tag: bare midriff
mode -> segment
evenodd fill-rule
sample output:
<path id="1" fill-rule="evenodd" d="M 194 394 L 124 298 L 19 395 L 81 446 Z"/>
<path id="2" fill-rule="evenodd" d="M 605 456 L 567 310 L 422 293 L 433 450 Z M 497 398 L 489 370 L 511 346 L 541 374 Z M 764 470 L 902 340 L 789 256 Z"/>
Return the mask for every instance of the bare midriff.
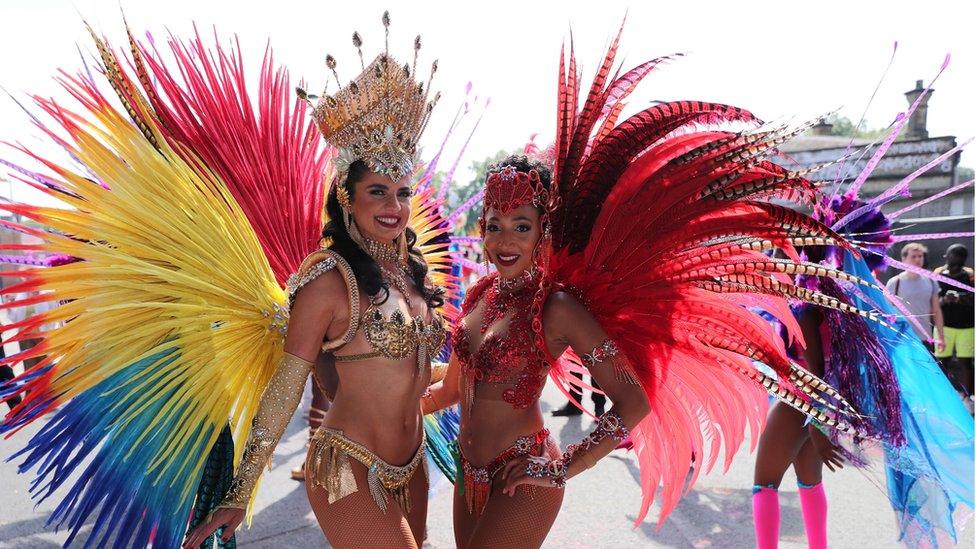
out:
<path id="1" fill-rule="evenodd" d="M 544 427 L 544 421 L 538 399 L 534 404 L 524 408 L 515 408 L 509 403 L 501 399 L 501 393 L 506 387 L 502 385 L 478 383 L 475 390 L 476 405 L 470 412 L 462 411 L 461 430 L 459 434 L 459 443 L 464 456 L 476 467 L 483 466 L 507 449 L 520 437 L 534 435 Z"/>
<path id="2" fill-rule="evenodd" d="M 339 430 L 347 437 L 367 447 L 381 459 L 392 465 L 404 465 L 413 458 L 421 441 L 423 426 L 420 404 L 420 397 L 430 382 L 429 362 L 422 372 L 418 370 L 416 351 L 400 360 L 378 357 L 350 362 L 335 362 L 335 369 L 339 382 L 330 408 L 323 422 L 323 427 Z M 353 355 L 373 350 L 359 328 L 351 341 L 337 350 L 334 354 Z M 389 301 L 379 307 L 386 316 L 398 308 L 407 315 L 410 311 L 397 293 L 392 293 Z M 420 294 L 410 296 L 412 301 L 425 308 Z"/>
<path id="3" fill-rule="evenodd" d="M 544 426 L 539 399 L 549 368 L 548 359 L 536 350 L 534 334 L 531 325 L 531 305 L 535 292 L 529 287 L 508 295 L 498 295 L 497 288 L 489 286 L 483 293 L 472 291 L 464 315 L 454 332 L 454 352 L 461 366 L 461 403 L 462 417 L 459 441 L 464 457 L 475 466 L 482 466 L 510 447 L 518 438 L 537 434 Z"/>

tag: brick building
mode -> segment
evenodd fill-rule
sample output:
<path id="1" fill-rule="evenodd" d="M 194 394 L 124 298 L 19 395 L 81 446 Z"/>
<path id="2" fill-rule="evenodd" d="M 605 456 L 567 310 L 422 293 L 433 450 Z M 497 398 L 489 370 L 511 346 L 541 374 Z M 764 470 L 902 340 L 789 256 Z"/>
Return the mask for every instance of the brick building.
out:
<path id="1" fill-rule="evenodd" d="M 926 126 L 927 113 L 932 95 L 931 91 L 909 120 L 898 139 L 888 151 L 861 189 L 861 195 L 866 198 L 877 196 L 920 168 L 957 146 L 956 136 L 930 136 Z M 895 222 L 895 230 L 900 234 L 911 234 L 972 231 L 974 224 L 974 195 L 971 187 L 943 197 L 901 215 Z M 843 156 L 852 140 L 849 136 L 831 135 L 832 125 L 821 122 L 809 134 L 797 138 L 781 147 L 782 154 L 776 161 L 791 168 L 813 166 L 835 160 Z M 908 205 L 928 198 L 960 182 L 959 151 L 938 163 L 911 183 L 910 188 L 912 194 L 910 198 L 894 200 L 882 208 L 887 213 L 892 213 Z M 878 145 L 872 145 L 872 140 L 855 138 L 851 148 L 857 153 L 846 163 L 833 166 L 811 175 L 811 180 L 830 182 L 841 180 L 842 188 L 846 188 L 861 171 L 871 158 Z M 925 241 L 930 250 L 930 268 L 940 264 L 942 255 L 947 247 L 954 242 L 963 242 L 970 250 L 970 266 L 976 253 L 972 240 L 946 239 Z M 921 81 L 917 81 L 914 89 L 904 93 L 910 105 L 924 89 Z M 893 252 L 897 253 L 901 247 L 897 244 Z"/>

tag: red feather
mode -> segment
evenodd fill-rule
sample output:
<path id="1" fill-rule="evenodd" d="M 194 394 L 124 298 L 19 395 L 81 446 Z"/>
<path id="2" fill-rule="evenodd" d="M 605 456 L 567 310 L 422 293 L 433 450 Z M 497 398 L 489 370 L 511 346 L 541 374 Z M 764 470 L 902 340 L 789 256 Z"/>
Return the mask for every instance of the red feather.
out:
<path id="1" fill-rule="evenodd" d="M 256 233 L 279 283 L 284 285 L 289 275 L 296 271 L 304 258 L 317 248 L 323 223 L 324 189 L 323 173 L 329 154 L 310 119 L 307 104 L 293 97 L 288 74 L 283 68 L 276 68 L 270 49 L 264 53 L 256 104 L 252 103 L 247 91 L 242 56 L 237 44 L 229 52 L 216 43 L 213 49 L 215 56 L 197 56 L 192 52 L 208 50 L 198 32 L 188 44 L 171 37 L 168 43 L 180 71 L 168 70 L 158 52 L 146 48 L 133 41 L 132 46 L 144 60 L 156 84 L 150 85 L 147 96 L 176 150 L 186 152 L 186 160 L 197 164 L 201 162 L 218 173 L 240 205 Z M 148 75 L 140 79 L 144 84 L 151 84 Z M 176 72 L 182 75 L 182 81 L 177 81 Z"/>
<path id="2" fill-rule="evenodd" d="M 651 405 L 651 414 L 631 431 L 639 463 L 644 500 L 636 522 L 642 522 L 658 488 L 662 498 L 661 522 L 695 481 L 685 482 L 693 454 L 706 471 L 724 446 L 726 467 L 750 428 L 755 441 L 765 417 L 767 390 L 797 407 L 814 400 L 831 406 L 829 387 L 797 387 L 787 380 L 794 367 L 787 358 L 783 342 L 756 310 L 762 309 L 778 317 L 788 329 L 788 340 L 803 342 L 786 298 L 832 305 L 825 297 L 792 285 L 792 272 L 844 279 L 843 273 L 800 263 L 795 244 L 830 241 L 853 250 L 838 234 L 808 216 L 757 200 L 768 195 L 810 202 L 817 188 L 799 174 L 776 166 L 765 157 L 797 131 L 783 129 L 739 134 L 707 126 L 732 122 L 759 125 L 759 120 L 750 112 L 734 106 L 696 101 L 669 101 L 641 111 L 618 124 L 624 100 L 652 69 L 668 58 L 655 59 L 609 78 L 619 46 L 619 32 L 604 56 L 581 110 L 576 111 L 579 86 L 571 45 L 568 63 L 560 57 L 551 242 L 540 254 L 550 259 L 542 287 L 534 306 L 537 345 L 544 350 L 540 311 L 549 290 L 560 285 L 578 297 L 629 359 Z M 768 364 L 787 379 L 782 384 L 756 371 L 753 360 Z M 569 384 L 568 368 L 556 361 L 550 373 L 564 390 Z M 760 252 L 780 247 L 792 260 L 771 260 Z M 836 405 L 839 414 L 850 413 L 842 404 Z"/>

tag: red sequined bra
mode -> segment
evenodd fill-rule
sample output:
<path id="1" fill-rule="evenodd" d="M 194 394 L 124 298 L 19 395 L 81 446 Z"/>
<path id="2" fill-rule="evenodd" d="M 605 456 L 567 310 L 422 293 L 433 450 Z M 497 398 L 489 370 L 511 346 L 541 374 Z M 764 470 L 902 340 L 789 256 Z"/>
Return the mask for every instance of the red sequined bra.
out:
<path id="1" fill-rule="evenodd" d="M 480 383 L 509 385 L 502 391 L 502 399 L 516 408 L 527 408 L 536 402 L 541 392 L 549 366 L 542 354 L 535 349 L 535 341 L 531 325 L 531 306 L 538 285 L 533 283 L 511 293 L 500 291 L 495 283 L 498 275 L 491 275 L 481 279 L 469 290 L 462 308 L 462 315 L 453 334 L 453 347 L 461 366 L 462 384 L 464 403 L 470 413 L 474 397 L 475 384 Z M 484 337 L 477 351 L 472 354 L 467 329 L 462 320 L 475 309 L 483 299 L 485 305 L 480 331 Z M 509 312 L 513 313 L 503 334 L 485 334 Z"/>

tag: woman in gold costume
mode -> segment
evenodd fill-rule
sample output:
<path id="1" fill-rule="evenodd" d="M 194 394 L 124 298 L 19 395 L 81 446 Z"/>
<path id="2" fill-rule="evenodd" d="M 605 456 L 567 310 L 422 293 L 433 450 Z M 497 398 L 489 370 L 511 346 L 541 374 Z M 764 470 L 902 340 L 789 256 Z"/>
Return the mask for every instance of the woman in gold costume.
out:
<path id="1" fill-rule="evenodd" d="M 437 97 L 429 98 L 427 87 L 414 81 L 411 65 L 402 65 L 384 52 L 334 95 L 320 98 L 312 114 L 327 142 L 339 149 L 337 178 L 328 195 L 326 207 L 330 220 L 322 233 L 329 245 L 310 255 L 289 282 L 290 316 L 284 359 L 264 393 L 244 455 L 228 494 L 209 521 L 190 531 L 183 547 L 196 547 L 221 525 L 226 540 L 243 520 L 256 483 L 299 402 L 305 381 L 310 372 L 333 403 L 311 441 L 305 468 L 309 501 L 327 539 L 335 547 L 418 547 L 423 541 L 426 520 L 428 479 L 420 398 L 430 380 L 430 359 L 440 351 L 445 339 L 443 321 L 437 310 L 443 303 L 443 290 L 430 283 L 427 264 L 416 246 L 416 235 L 408 225 L 411 212 L 411 177 L 416 161 L 417 144 Z M 357 32 L 352 40 L 358 49 L 362 44 Z M 335 60 L 329 55 L 327 62 L 335 74 Z"/>

